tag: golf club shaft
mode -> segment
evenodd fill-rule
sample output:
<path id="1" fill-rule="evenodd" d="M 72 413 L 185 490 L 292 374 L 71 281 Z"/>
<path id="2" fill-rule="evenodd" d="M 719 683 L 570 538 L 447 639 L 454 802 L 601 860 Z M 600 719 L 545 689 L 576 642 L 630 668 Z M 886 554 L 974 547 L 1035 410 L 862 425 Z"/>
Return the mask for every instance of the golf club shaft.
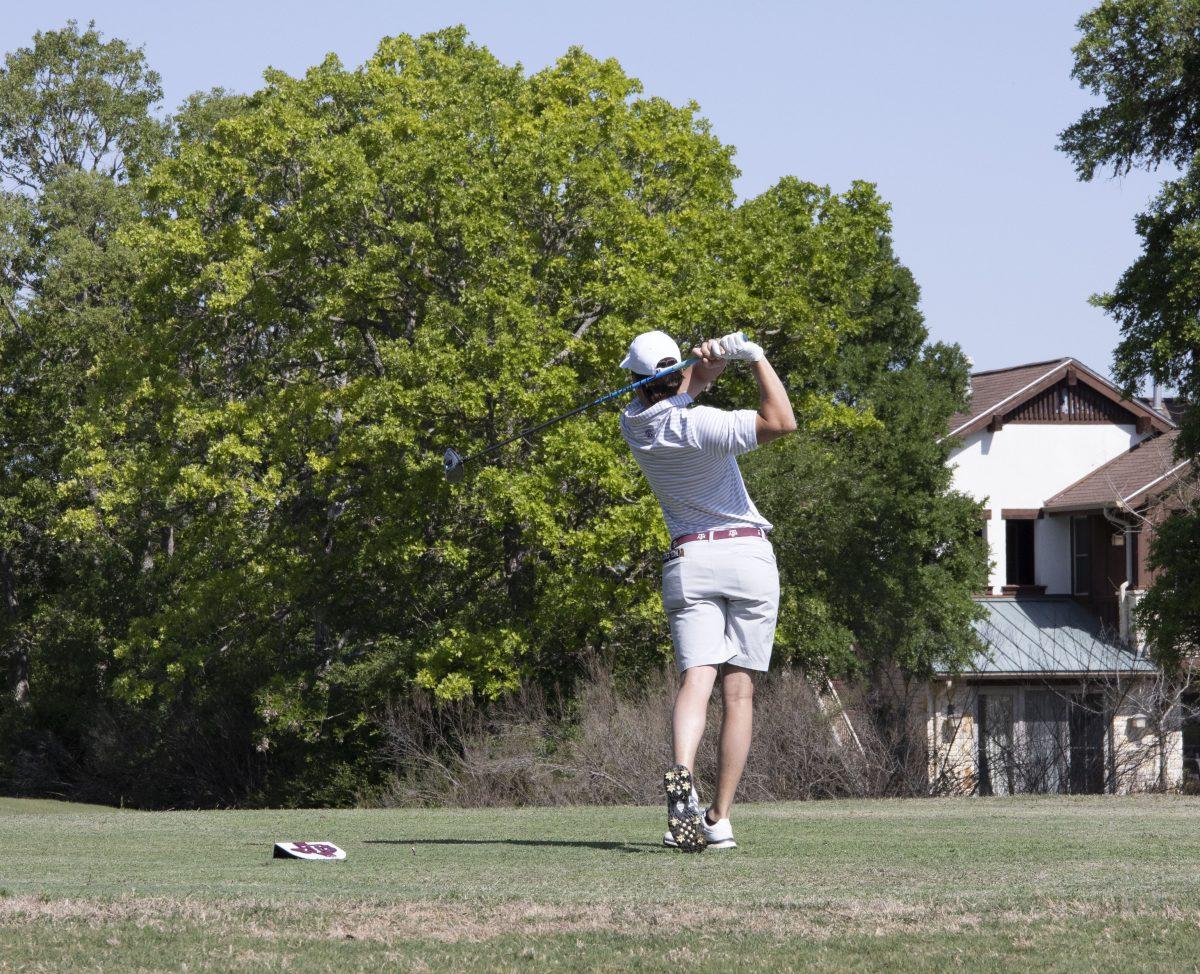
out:
<path id="1" fill-rule="evenodd" d="M 634 391 L 639 387 L 662 377 L 687 368 L 699 362 L 701 358 L 690 358 L 607 394 L 593 401 L 527 429 L 462 459 L 463 464 L 491 453 L 507 445 L 563 420 L 570 418 L 596 406 L 601 405 L 624 394 Z"/>

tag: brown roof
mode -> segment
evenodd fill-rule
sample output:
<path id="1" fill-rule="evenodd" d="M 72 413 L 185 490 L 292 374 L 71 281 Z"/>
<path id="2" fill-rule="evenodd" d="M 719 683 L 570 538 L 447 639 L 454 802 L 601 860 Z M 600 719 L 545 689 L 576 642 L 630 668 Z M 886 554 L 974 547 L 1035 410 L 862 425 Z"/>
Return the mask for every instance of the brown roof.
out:
<path id="1" fill-rule="evenodd" d="M 1043 508 L 1048 511 L 1084 510 L 1108 507 L 1137 508 L 1152 494 L 1172 484 L 1188 468 L 1189 461 L 1179 461 L 1174 458 L 1173 448 L 1179 431 L 1173 430 L 1162 435 L 1145 440 L 1092 472 L 1047 500 Z"/>
<path id="2" fill-rule="evenodd" d="M 1116 385 L 1070 356 L 1001 369 L 972 373 L 972 393 L 968 411 L 957 413 L 950 418 L 949 435 L 965 436 L 986 425 L 995 413 L 1009 413 L 1068 373 L 1076 376 L 1132 413 L 1146 416 L 1159 432 L 1170 430 L 1174 424 L 1141 401 L 1124 399 Z"/>
<path id="3" fill-rule="evenodd" d="M 1064 358 L 1022 365 L 1004 369 L 973 373 L 971 377 L 972 393 L 968 412 L 952 415 L 949 430 L 954 431 L 966 424 L 974 417 L 985 414 L 991 414 L 995 407 L 1044 375 L 1068 361 Z"/>
<path id="4" fill-rule="evenodd" d="M 1163 401 L 1164 407 L 1166 413 L 1176 425 L 1181 425 L 1183 416 L 1187 409 L 1187 402 L 1181 397 L 1165 397 Z"/>

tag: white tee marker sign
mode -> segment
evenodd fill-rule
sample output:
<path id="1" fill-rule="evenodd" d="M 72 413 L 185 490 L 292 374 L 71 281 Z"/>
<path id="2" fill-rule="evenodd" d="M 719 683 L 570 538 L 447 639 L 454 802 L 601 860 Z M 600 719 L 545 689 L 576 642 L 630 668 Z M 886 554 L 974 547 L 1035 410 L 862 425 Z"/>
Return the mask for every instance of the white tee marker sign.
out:
<path id="1" fill-rule="evenodd" d="M 289 841 L 274 843 L 273 858 L 300 859 L 318 861 L 333 861 L 346 859 L 346 852 L 330 842 Z"/>

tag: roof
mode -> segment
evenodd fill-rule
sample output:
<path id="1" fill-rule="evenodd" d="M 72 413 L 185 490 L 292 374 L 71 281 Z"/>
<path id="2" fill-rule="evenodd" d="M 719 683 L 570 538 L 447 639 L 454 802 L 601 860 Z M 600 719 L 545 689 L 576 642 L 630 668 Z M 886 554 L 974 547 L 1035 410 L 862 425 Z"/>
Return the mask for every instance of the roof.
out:
<path id="1" fill-rule="evenodd" d="M 1182 417 L 1187 407 L 1187 401 L 1181 397 L 1162 397 L 1162 408 L 1157 411 L 1167 416 L 1171 421 L 1177 425 L 1181 424 Z M 1148 406 L 1154 408 L 1153 400 L 1149 397 L 1140 396 L 1139 401 Z"/>
<path id="2" fill-rule="evenodd" d="M 1155 667 L 1148 659 L 1138 656 L 1116 638 L 1103 632 L 1099 620 L 1073 599 L 1044 597 L 1031 599 L 983 598 L 975 600 L 985 609 L 985 617 L 973 624 L 988 650 L 979 654 L 963 672 L 963 676 L 1053 676 L 1147 672 L 1155 672 Z"/>
<path id="3" fill-rule="evenodd" d="M 992 415 L 1000 403 L 1011 398 L 1032 383 L 1069 361 L 1066 357 L 1002 369 L 971 373 L 971 398 L 968 412 L 955 413 L 950 420 L 950 430 L 955 431 L 977 416 Z"/>
<path id="4" fill-rule="evenodd" d="M 1154 428 L 1164 432 L 1175 427 L 1170 420 L 1139 399 L 1126 399 L 1113 383 L 1074 358 L 1064 357 L 1000 369 L 973 373 L 971 377 L 971 398 L 968 411 L 957 413 L 950 418 L 949 435 L 966 436 L 986 426 L 994 415 L 1004 415 L 1045 390 L 1068 374 L 1075 376 L 1136 416 L 1145 416 Z"/>
<path id="5" fill-rule="evenodd" d="M 1189 461 L 1177 461 L 1174 456 L 1174 447 L 1179 431 L 1173 431 L 1142 441 L 1128 451 L 1092 471 L 1045 502 L 1044 509 L 1048 511 L 1083 510 L 1110 507 L 1129 509 L 1137 508 L 1150 496 L 1171 485 L 1189 466 Z"/>
<path id="6" fill-rule="evenodd" d="M 1187 411 L 1188 405 L 1187 401 L 1182 397 L 1164 397 L 1163 402 L 1164 410 L 1171 420 L 1177 425 L 1181 424 L 1184 413 Z"/>

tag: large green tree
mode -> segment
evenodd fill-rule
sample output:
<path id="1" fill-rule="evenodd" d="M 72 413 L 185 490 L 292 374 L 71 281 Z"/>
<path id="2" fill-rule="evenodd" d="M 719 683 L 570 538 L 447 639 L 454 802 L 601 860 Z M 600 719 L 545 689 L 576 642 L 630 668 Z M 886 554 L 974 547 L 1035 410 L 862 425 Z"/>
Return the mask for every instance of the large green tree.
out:
<path id="1" fill-rule="evenodd" d="M 1122 338 L 1115 355 L 1115 372 L 1131 394 L 1145 377 L 1177 387 L 1187 403 L 1177 447 L 1180 459 L 1200 455 L 1200 3 L 1195 0 L 1105 0 L 1078 21 L 1082 35 L 1075 48 L 1074 77 L 1102 100 L 1062 133 L 1060 147 L 1072 157 L 1083 180 L 1106 168 L 1116 174 L 1168 164 L 1175 170 L 1148 209 L 1135 220 L 1143 251 L 1110 292 L 1095 299 L 1120 323 Z M 1200 560 L 1200 509 L 1187 502 L 1158 534 L 1150 559 L 1161 574 L 1140 608 L 1141 617 L 1164 662 L 1176 661 L 1200 643 L 1200 578 L 1194 568 Z"/>
<path id="2" fill-rule="evenodd" d="M 659 326 L 687 341 L 746 327 L 768 348 L 797 401 L 803 431 L 790 444 L 756 454 L 747 471 L 778 524 L 786 593 L 781 655 L 837 672 L 926 672 L 933 660 L 959 660 L 970 647 L 970 503 L 949 493 L 940 434 L 963 392 L 963 361 L 954 349 L 926 348 L 914 281 L 891 252 L 889 209 L 868 183 L 839 194 L 791 178 L 738 206 L 731 155 L 694 107 L 645 96 L 618 65 L 576 50 L 531 76 L 470 43 L 462 29 L 385 39 L 365 65 L 349 70 L 331 57 L 299 78 L 273 71 L 249 97 L 216 90 L 189 98 L 166 124 L 151 118 L 158 81 L 128 47 L 75 27 L 34 41 L 64 104 L 50 114 L 91 119 L 80 131 L 119 133 L 81 150 L 74 135 L 51 153 L 53 176 L 5 196 L 6 388 L 24 383 L 38 395 L 6 397 L 3 549 L 19 596 L 5 632 L 5 651 L 34 673 L 24 742 L 53 742 L 63 778 L 93 776 L 97 796 L 146 802 L 345 801 L 375 774 L 377 721 L 390 697 L 418 685 L 444 699 L 502 695 L 527 678 L 563 687 L 599 657 L 633 674 L 666 661 L 670 648 L 657 591 L 662 518 L 617 432 L 615 410 L 598 411 L 511 447 L 453 487 L 440 474 L 443 449 L 474 450 L 621 382 L 616 364 L 632 334 Z M 34 69 L 1 100 L 42 119 L 43 75 Z M 754 402 L 749 381 L 730 370 L 712 398 L 724 407 Z"/>
<path id="3" fill-rule="evenodd" d="M 934 664 L 963 664 L 977 645 L 970 633 L 971 595 L 984 587 L 984 563 L 977 544 L 978 504 L 952 490 L 948 456 L 954 444 L 944 436 L 950 416 L 964 402 L 969 371 L 958 347 L 925 344 L 927 333 L 917 306 L 919 291 L 909 271 L 893 256 L 887 208 L 870 187 L 859 183 L 842 198 L 821 187 L 788 179 L 740 208 L 739 220 L 748 231 L 742 266 L 749 290 L 762 303 L 755 311 L 768 330 L 784 334 L 790 322 L 821 318 L 833 327 L 813 339 L 836 342 L 836 354 L 810 352 L 802 342 L 788 341 L 771 350 L 792 391 L 851 409 L 858 421 L 846 424 L 844 414 L 814 415 L 798 435 L 753 456 L 749 464 L 756 490 L 779 523 L 776 541 L 797 609 L 783 619 L 802 628 L 784 631 L 784 643 L 795 647 L 800 659 L 837 675 L 896 667 L 913 677 L 927 677 Z M 850 262 L 835 269 L 827 262 L 829 253 L 847 253 Z"/>
<path id="4" fill-rule="evenodd" d="M 887 208 L 866 184 L 841 196 L 788 179 L 755 203 L 735 206 L 731 156 L 692 107 L 646 97 L 618 65 L 573 50 L 547 70 L 526 77 L 454 31 L 388 39 L 362 68 L 347 70 L 332 57 L 299 79 L 272 72 L 266 86 L 159 167 L 148 181 L 149 218 L 125 237 L 138 256 L 137 329 L 100 384 L 127 398 L 74 469 L 77 505 L 68 519 L 82 544 L 122 533 L 135 511 L 154 510 L 173 551 L 154 560 L 165 593 L 156 610 L 136 619 L 118 649 L 120 691 L 147 707 L 246 701 L 263 722 L 259 747 L 286 765 L 288 757 L 348 765 L 346 742 L 368 743 L 372 714 L 411 680 L 443 697 L 507 692 L 525 675 L 561 683 L 598 655 L 631 667 L 657 665 L 669 648 L 657 595 L 657 555 L 665 541 L 657 508 L 619 440 L 612 411 L 569 423 L 509 450 L 455 488 L 442 479 L 439 458 L 449 444 L 466 451 L 562 410 L 620 380 L 615 365 L 631 335 L 653 324 L 690 339 L 751 325 L 790 380 L 808 430 L 846 432 L 879 425 L 866 405 L 846 398 L 839 371 L 888 372 L 888 355 L 847 349 L 893 338 L 871 334 L 888 308 L 914 304 L 887 245 Z M 731 379 L 717 402 L 743 400 L 748 390 Z"/>
<path id="5" fill-rule="evenodd" d="M 948 459 L 955 442 L 945 436 L 951 414 L 961 407 L 967 391 L 968 363 L 958 346 L 928 345 L 915 282 L 892 253 L 886 206 L 867 185 L 858 185 L 840 199 L 821 188 L 787 180 L 742 207 L 739 216 L 750 232 L 744 267 L 751 291 L 763 299 L 762 319 L 781 323 L 828 313 L 838 342 L 837 355 L 798 359 L 796 345 L 772 350 L 792 389 L 831 398 L 860 417 L 856 423 L 810 421 L 795 435 L 751 456 L 745 464 L 755 496 L 776 527 L 773 538 L 785 580 L 778 648 L 812 673 L 855 678 L 866 688 L 870 715 L 895 754 L 896 788 L 912 787 L 911 769 L 924 767 L 925 733 L 913 734 L 912 705 L 925 706 L 923 684 L 935 666 L 962 667 L 979 647 L 971 625 L 977 612 L 971 596 L 986 585 L 986 555 L 978 538 L 979 503 L 952 489 Z M 852 254 L 852 263 L 830 274 L 827 253 Z"/>
<path id="6" fill-rule="evenodd" d="M 132 284 L 130 251 L 116 240 L 120 228 L 141 215 L 131 181 L 161 154 L 167 129 L 149 113 L 160 94 L 157 76 L 146 65 L 141 52 L 71 23 L 64 29 L 36 34 L 32 46 L 8 54 L 0 73 L 0 341 L 0 654 L 7 663 L 7 693 L 0 714 L 16 715 L 34 727 L 60 720 L 86 725 L 107 634 L 101 621 L 124 597 L 122 578 L 138 570 L 135 555 L 101 566 L 56 533 L 62 509 L 63 463 L 70 444 L 65 432 L 83 415 L 92 369 L 101 351 L 118 341 L 127 321 Z"/>

